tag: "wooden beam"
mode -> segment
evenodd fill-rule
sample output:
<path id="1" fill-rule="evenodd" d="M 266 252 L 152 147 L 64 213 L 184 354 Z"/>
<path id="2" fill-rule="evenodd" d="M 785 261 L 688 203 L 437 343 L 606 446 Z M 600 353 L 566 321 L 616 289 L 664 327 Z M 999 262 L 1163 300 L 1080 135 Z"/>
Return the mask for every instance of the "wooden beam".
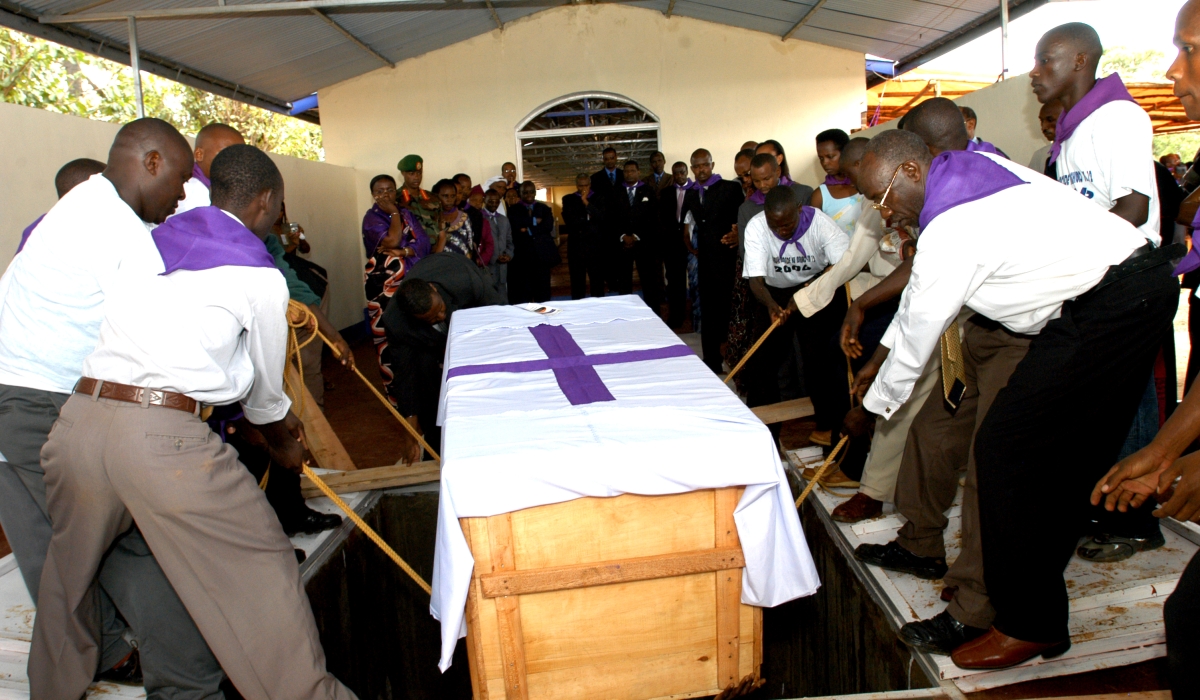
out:
<path id="1" fill-rule="evenodd" d="M 503 30 L 503 24 L 500 19 L 493 4 L 492 0 L 486 0 L 486 5 L 490 13 L 492 18 L 496 24 L 499 30 Z"/>
<path id="2" fill-rule="evenodd" d="M 489 598 L 582 588 L 618 583 L 665 578 L 740 568 L 746 565 L 740 545 L 715 549 L 666 554 L 654 556 L 532 570 L 505 571 L 480 576 L 482 597 Z"/>
<path id="3" fill-rule="evenodd" d="M 304 409 L 296 414 L 303 424 L 308 447 L 319 467 L 341 471 L 355 470 L 356 467 L 314 399 L 309 392 L 295 366 L 288 361 L 285 371 L 285 387 L 299 387 L 301 397 L 292 396 L 293 409 Z"/>
<path id="4" fill-rule="evenodd" d="M 505 686 L 506 700 L 528 700 L 526 660 L 519 602 L 517 597 L 507 595 L 496 598 L 495 604 L 501 656 Z M 509 572 L 515 570 L 511 513 L 488 517 L 488 530 L 492 563 L 494 571 Z"/>
<path id="5" fill-rule="evenodd" d="M 828 0 L 818 0 L 795 25 L 792 26 L 781 38 L 782 42 L 788 40 L 792 35 L 806 24 L 813 16 Z"/>
<path id="6" fill-rule="evenodd" d="M 763 422 L 768 425 L 809 416 L 815 414 L 810 398 L 800 398 L 773 404 L 755 407 L 750 410 Z"/>
<path id="7" fill-rule="evenodd" d="M 416 463 L 410 466 L 396 465 L 364 469 L 335 474 L 325 475 L 323 479 L 335 493 L 339 494 L 391 488 L 436 482 L 440 480 L 440 468 L 437 462 L 430 460 Z M 301 495 L 306 498 L 316 497 L 323 494 L 305 477 L 301 477 Z"/>
<path id="8" fill-rule="evenodd" d="M 744 563 L 740 566 L 716 570 L 716 654 L 718 687 L 725 689 L 738 685 L 740 678 L 740 613 L 742 570 Z M 725 488 L 714 491 L 714 544 L 719 549 L 741 551 L 734 515 L 743 489 Z"/>
<path id="9" fill-rule="evenodd" d="M 665 16 L 669 19 L 672 15 L 673 11 L 676 4 L 676 0 L 670 0 L 667 10 L 665 12 Z"/>

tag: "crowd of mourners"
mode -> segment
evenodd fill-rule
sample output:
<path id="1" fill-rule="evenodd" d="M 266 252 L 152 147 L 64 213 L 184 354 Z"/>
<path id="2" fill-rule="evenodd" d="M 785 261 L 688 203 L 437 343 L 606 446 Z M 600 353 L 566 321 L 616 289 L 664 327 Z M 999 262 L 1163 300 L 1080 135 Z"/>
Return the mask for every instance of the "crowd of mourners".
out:
<path id="1" fill-rule="evenodd" d="M 464 173 L 423 190 L 423 159 L 411 154 L 369 184 L 374 204 L 362 219 L 369 324 L 388 397 L 430 444 L 440 443 L 436 417 L 448 323 L 459 308 L 547 302 L 564 233 L 572 299 L 635 292 L 673 328 L 699 330 L 703 361 L 718 375 L 750 355 L 738 386 L 753 407 L 809 396 L 817 425 L 811 441 L 841 452 L 835 470 L 804 477 L 858 491 L 832 512 L 843 523 L 877 517 L 890 502 L 906 521 L 894 541 L 855 550 L 864 563 L 944 582 L 945 612 L 901 628 L 903 642 L 969 669 L 996 669 L 1069 650 L 1066 567 L 1073 556 L 1098 565 L 1119 562 L 1165 545 L 1160 519 L 1200 520 L 1200 397 L 1190 392 L 1176 405 L 1172 327 L 1181 288 L 1200 276 L 1200 251 L 1183 246 L 1187 229 L 1200 226 L 1197 167 L 1151 156 L 1151 123 L 1116 74 L 1097 79 L 1101 42 L 1091 26 L 1072 22 L 1042 36 L 1030 75 L 1047 144 L 1026 168 L 974 134 L 980 116 L 941 97 L 923 101 L 890 129 L 868 140 L 833 128 L 816 135 L 815 154 L 826 175 L 817 189 L 794 181 L 781 143 L 747 141 L 733 159 L 735 179 L 722 179 L 703 147 L 668 171 L 662 152 L 643 165 L 606 148 L 598 172 L 580 175 L 557 216 L 510 162 L 478 186 Z M 0 520 L 37 610 L 28 667 L 33 698 L 77 700 L 95 679 L 143 682 L 150 697 L 224 698 L 230 684 L 245 698 L 353 698 L 329 672 L 289 535 L 320 532 L 341 522 L 304 505 L 297 475 L 309 460 L 298 412 L 322 410 L 322 334 L 342 364 L 354 367 L 352 349 L 324 315 L 330 284 L 301 228 L 286 217 L 284 180 L 274 162 L 228 125 L 210 124 L 191 145 L 166 121 L 142 118 L 120 128 L 105 163 L 80 158 L 58 171 L 58 204 L 27 228 L 0 285 Z M 1200 564 L 1191 563 L 1164 607 L 1171 683 L 1178 697 L 1199 697 Z M 1190 119 L 1200 119 L 1200 0 L 1189 1 L 1176 20 L 1177 58 L 1168 73 Z M 962 554 L 947 564 L 944 531 L 962 479 Z M 420 459 L 419 443 L 407 440 L 404 459 Z M 85 267 L 63 250 L 90 250 Z"/>

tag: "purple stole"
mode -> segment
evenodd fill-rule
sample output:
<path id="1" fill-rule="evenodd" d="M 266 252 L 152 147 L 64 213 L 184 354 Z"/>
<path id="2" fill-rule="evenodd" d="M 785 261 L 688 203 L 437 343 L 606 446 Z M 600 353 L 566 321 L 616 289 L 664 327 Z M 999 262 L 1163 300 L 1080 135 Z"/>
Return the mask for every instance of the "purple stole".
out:
<path id="1" fill-rule="evenodd" d="M 44 218 L 46 214 L 40 216 L 32 223 L 23 230 L 16 253 L 20 253 L 27 241 L 30 235 L 33 231 Z"/>
<path id="2" fill-rule="evenodd" d="M 765 205 L 765 201 L 766 195 L 760 191 L 756 190 L 747 200 L 758 205 Z M 790 186 L 794 184 L 792 180 L 785 175 L 783 175 L 776 186 Z"/>
<path id="3" fill-rule="evenodd" d="M 825 178 L 824 183 L 827 187 L 830 186 L 851 185 L 853 184 L 851 180 L 848 176 L 841 176 L 827 175 Z"/>
<path id="4" fill-rule="evenodd" d="M 721 175 L 713 173 L 709 179 L 704 182 L 696 181 L 686 186 L 686 188 L 700 191 L 713 185 L 722 180 Z"/>
<path id="5" fill-rule="evenodd" d="M 1175 276 L 1186 274 L 1200 268 L 1200 251 L 1195 244 L 1180 262 L 1172 273 Z M 1198 210 L 1196 215 L 1193 219 L 1191 226 L 1193 230 L 1200 229 L 1200 210 Z"/>
<path id="6" fill-rule="evenodd" d="M 981 141 L 969 140 L 965 150 L 968 152 L 976 152 L 994 154 L 1009 159 L 1007 155 L 1002 151 L 989 142 Z"/>
<path id="7" fill-rule="evenodd" d="M 1118 74 L 1114 73 L 1097 81 L 1089 92 L 1075 105 L 1068 111 L 1060 115 L 1056 128 L 1056 132 L 1049 158 L 1050 163 L 1055 163 L 1060 154 L 1062 145 L 1085 119 L 1098 109 L 1111 102 L 1124 101 L 1136 102 L 1129 92 Z"/>
<path id="8" fill-rule="evenodd" d="M 802 255 L 807 257 L 807 253 L 801 244 L 800 240 L 807 232 L 810 227 L 815 215 L 815 210 L 811 207 L 806 205 L 801 207 L 799 217 L 799 221 L 797 227 L 790 238 L 783 241 L 779 253 L 779 258 L 782 259 L 788 245 L 794 245 Z"/>
<path id="9" fill-rule="evenodd" d="M 211 191 L 211 181 L 209 177 L 204 174 L 198 164 L 194 164 L 192 173 L 192 177 L 201 182 L 205 187 Z"/>
<path id="10" fill-rule="evenodd" d="M 1014 186 L 1029 184 L 1007 169 L 984 156 L 964 151 L 946 151 L 933 158 L 926 177 L 925 200 L 919 219 L 919 225 L 923 231 L 940 214 L 954 207 L 981 199 Z"/>
<path id="11" fill-rule="evenodd" d="M 152 238 L 164 262 L 165 275 L 177 270 L 201 271 L 223 266 L 237 266 L 275 268 L 274 258 L 267 250 L 264 242 L 237 220 L 214 205 L 194 209 L 172 217 L 151 232 Z"/>

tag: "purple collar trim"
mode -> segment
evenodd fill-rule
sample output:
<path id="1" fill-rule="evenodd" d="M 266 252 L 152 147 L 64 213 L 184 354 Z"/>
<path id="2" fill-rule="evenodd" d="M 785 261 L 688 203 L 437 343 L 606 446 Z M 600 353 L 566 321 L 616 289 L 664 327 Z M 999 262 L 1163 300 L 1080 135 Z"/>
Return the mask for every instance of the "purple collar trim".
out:
<path id="1" fill-rule="evenodd" d="M 940 214 L 954 207 L 984 198 L 1014 186 L 1028 183 L 1002 166 L 984 156 L 964 151 L 946 151 L 933 158 L 926 177 L 925 200 L 919 219 L 920 228 L 924 229 Z"/>
<path id="2" fill-rule="evenodd" d="M 16 253 L 20 253 L 27 241 L 30 235 L 33 231 L 44 218 L 47 214 L 43 214 L 23 230 Z"/>
<path id="3" fill-rule="evenodd" d="M 214 205 L 194 209 L 172 217 L 150 232 L 165 265 L 164 275 L 177 270 L 201 271 L 223 266 L 237 266 L 275 268 L 275 262 L 262 240 L 237 220 Z"/>
<path id="4" fill-rule="evenodd" d="M 824 181 L 824 185 L 829 186 L 851 185 L 853 184 L 851 180 L 848 176 L 843 176 L 827 175 Z"/>
<path id="5" fill-rule="evenodd" d="M 765 205 L 765 199 L 766 195 L 756 189 L 754 193 L 747 200 L 758 205 Z M 790 186 L 794 184 L 792 180 L 785 175 L 780 177 L 780 179 L 776 186 Z"/>
<path id="6" fill-rule="evenodd" d="M 1054 164 L 1060 155 L 1062 144 L 1071 137 L 1079 125 L 1089 116 L 1101 107 L 1112 102 L 1123 101 L 1136 102 L 1125 86 L 1118 73 L 1114 73 L 1097 81 L 1089 92 L 1067 112 L 1060 115 L 1056 128 L 1056 134 L 1050 153 L 1050 162 Z"/>
<path id="7" fill-rule="evenodd" d="M 209 177 L 205 175 L 198 164 L 194 164 L 192 173 L 192 177 L 198 180 L 207 188 L 211 190 L 211 182 Z"/>
<path id="8" fill-rule="evenodd" d="M 694 182 L 688 186 L 691 189 L 699 190 L 703 188 L 708 188 L 722 180 L 721 175 L 713 173 L 708 180 L 702 183 L 698 181 Z"/>
<path id="9" fill-rule="evenodd" d="M 976 152 L 987 153 L 997 155 L 1009 159 L 1005 153 L 989 142 L 981 141 L 969 140 L 965 150 L 968 152 Z"/>
<path id="10" fill-rule="evenodd" d="M 682 185 L 677 184 L 673 185 L 677 190 L 685 191 L 693 188 L 694 182 L 690 178 Z"/>
<path id="11" fill-rule="evenodd" d="M 794 245 L 802 255 L 807 257 L 807 253 L 802 245 L 800 241 L 810 227 L 814 218 L 815 210 L 809 206 L 803 206 L 800 211 L 799 220 L 797 227 L 790 238 L 783 241 L 779 253 L 779 259 L 783 258 L 788 245 Z"/>

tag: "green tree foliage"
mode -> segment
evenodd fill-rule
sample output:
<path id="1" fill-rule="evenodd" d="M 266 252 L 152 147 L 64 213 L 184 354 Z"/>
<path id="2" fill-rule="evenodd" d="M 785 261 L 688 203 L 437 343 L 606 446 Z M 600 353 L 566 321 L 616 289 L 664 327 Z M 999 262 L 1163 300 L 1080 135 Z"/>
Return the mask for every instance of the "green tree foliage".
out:
<path id="1" fill-rule="evenodd" d="M 1106 49 L 1101 58 L 1098 72 L 1102 77 L 1114 73 L 1119 73 L 1125 82 L 1161 82 L 1165 80 L 1164 74 L 1166 65 L 1164 65 L 1165 55 L 1160 51 L 1152 49 L 1138 51 L 1119 46 Z"/>
<path id="2" fill-rule="evenodd" d="M 0 95 L 4 101 L 66 114 L 112 122 L 126 122 L 136 118 L 136 102 L 132 72 L 128 67 L 76 50 L 6 29 L 0 29 Z M 142 72 L 145 114 L 173 123 L 182 133 L 193 135 L 203 126 L 212 122 L 226 123 L 242 132 L 248 142 L 266 151 L 313 160 L 323 160 L 322 135 L 318 126 Z"/>
<path id="3" fill-rule="evenodd" d="M 1155 160 L 1166 154 L 1174 153 L 1180 155 L 1184 162 L 1189 162 L 1193 160 L 1200 149 L 1200 132 L 1185 132 L 1181 133 L 1160 134 L 1155 136 L 1153 140 L 1153 152 Z"/>

